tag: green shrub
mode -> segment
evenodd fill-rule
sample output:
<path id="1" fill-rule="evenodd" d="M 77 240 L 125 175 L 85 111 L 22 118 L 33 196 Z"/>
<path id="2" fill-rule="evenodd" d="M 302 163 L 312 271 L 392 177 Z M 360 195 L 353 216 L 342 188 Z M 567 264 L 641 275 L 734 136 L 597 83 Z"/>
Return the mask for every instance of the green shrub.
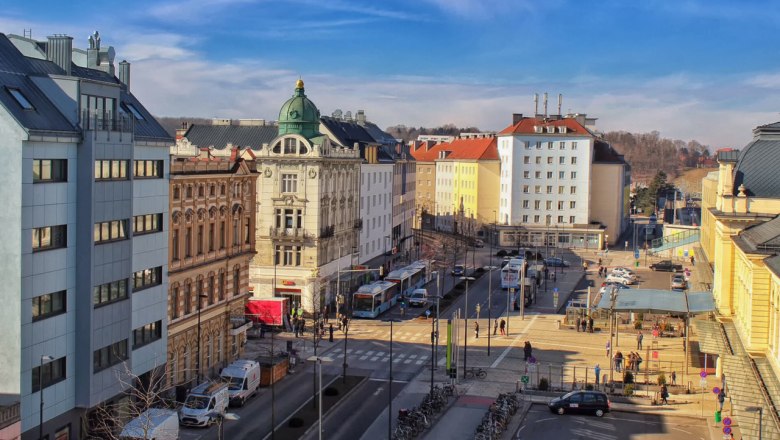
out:
<path id="1" fill-rule="evenodd" d="M 540 378 L 538 386 L 538 389 L 541 391 L 545 391 L 549 389 L 549 382 L 547 378 Z"/>
<path id="2" fill-rule="evenodd" d="M 657 383 L 659 386 L 667 383 L 667 379 L 666 378 L 665 373 L 661 372 L 657 377 Z"/>
<path id="3" fill-rule="evenodd" d="M 634 389 L 635 389 L 633 384 L 628 384 L 630 385 L 626 385 L 623 390 L 623 394 L 626 396 L 632 396 L 634 393 Z"/>
<path id="4" fill-rule="evenodd" d="M 629 371 L 625 371 L 623 379 L 623 382 L 626 384 L 633 384 L 634 382 L 634 377 L 633 373 Z"/>
<path id="5" fill-rule="evenodd" d="M 591 391 L 595 388 L 594 387 L 592 384 L 587 384 L 585 388 L 586 390 Z"/>

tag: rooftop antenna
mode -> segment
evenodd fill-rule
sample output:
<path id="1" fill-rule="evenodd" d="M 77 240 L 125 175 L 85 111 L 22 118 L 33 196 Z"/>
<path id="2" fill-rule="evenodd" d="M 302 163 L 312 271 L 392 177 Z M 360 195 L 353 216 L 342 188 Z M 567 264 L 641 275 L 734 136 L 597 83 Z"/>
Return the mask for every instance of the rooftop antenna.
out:
<path id="1" fill-rule="evenodd" d="M 544 101 L 543 105 L 544 109 L 544 117 L 546 118 L 548 114 L 548 94 L 546 91 L 543 96 Z"/>
<path id="2" fill-rule="evenodd" d="M 539 114 L 538 109 L 538 93 L 534 93 L 534 107 L 535 105 L 534 115 L 538 115 Z"/>
<path id="3" fill-rule="evenodd" d="M 562 103 L 562 94 L 559 94 L 558 97 L 558 109 L 557 114 L 560 115 L 561 115 Z"/>

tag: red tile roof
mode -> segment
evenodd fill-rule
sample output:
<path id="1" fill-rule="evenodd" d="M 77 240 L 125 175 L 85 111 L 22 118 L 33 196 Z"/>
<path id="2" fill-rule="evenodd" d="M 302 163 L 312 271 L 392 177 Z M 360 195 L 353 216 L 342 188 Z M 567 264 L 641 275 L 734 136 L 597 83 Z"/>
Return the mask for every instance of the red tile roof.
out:
<path id="1" fill-rule="evenodd" d="M 486 138 L 479 138 L 457 139 L 450 143 L 441 143 L 431 147 L 426 151 L 424 147 L 419 148 L 411 153 L 417 162 L 427 162 L 434 161 L 439 158 L 440 152 L 445 151 L 450 153 L 445 158 L 455 160 L 498 160 L 497 141 L 495 137 L 488 137 Z"/>
<path id="2" fill-rule="evenodd" d="M 420 143 L 421 145 L 416 148 L 413 146 L 410 147 L 410 151 L 415 160 L 419 162 L 432 162 L 439 157 L 439 152 L 443 150 L 442 145 L 450 145 L 448 144 L 435 144 L 431 141 L 424 141 Z"/>
<path id="3" fill-rule="evenodd" d="M 542 133 L 536 133 L 534 126 L 540 126 L 545 127 L 552 126 L 556 127 L 563 126 L 567 126 L 567 134 L 584 135 L 591 135 L 591 133 L 583 126 L 573 118 L 566 118 L 558 120 L 550 120 L 546 121 L 533 118 L 523 118 L 521 121 L 502 130 L 499 134 L 538 134 L 542 135 L 546 134 L 546 127 Z"/>

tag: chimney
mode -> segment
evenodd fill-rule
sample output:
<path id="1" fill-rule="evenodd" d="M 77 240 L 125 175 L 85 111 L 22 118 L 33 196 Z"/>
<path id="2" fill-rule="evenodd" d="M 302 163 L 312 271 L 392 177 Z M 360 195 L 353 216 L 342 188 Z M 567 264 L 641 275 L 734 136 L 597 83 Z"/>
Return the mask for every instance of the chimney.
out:
<path id="1" fill-rule="evenodd" d="M 523 119 L 523 115 L 520 113 L 513 113 L 512 118 L 512 125 L 516 125 L 518 123 Z"/>
<path id="2" fill-rule="evenodd" d="M 119 63 L 119 78 L 120 82 L 126 86 L 129 92 L 130 80 L 130 63 L 124 60 Z"/>
<path id="3" fill-rule="evenodd" d="M 47 52 L 47 59 L 51 61 L 63 69 L 67 75 L 71 75 L 72 49 L 73 48 L 72 37 L 65 35 L 55 35 L 48 37 Z"/>
<path id="4" fill-rule="evenodd" d="M 539 115 L 538 108 L 538 93 L 534 93 L 534 105 L 535 107 L 534 111 L 534 115 L 537 116 Z"/>
<path id="5" fill-rule="evenodd" d="M 356 120 L 359 125 L 365 125 L 366 121 L 366 117 L 365 112 L 364 110 L 357 110 L 356 115 Z"/>
<path id="6" fill-rule="evenodd" d="M 546 119 L 548 112 L 548 94 L 546 91 L 543 96 L 543 102 L 544 116 Z"/>
<path id="7" fill-rule="evenodd" d="M 176 130 L 175 137 L 177 141 L 182 139 L 186 133 L 189 128 L 190 124 L 187 122 L 182 122 L 182 124 L 181 128 L 177 129 Z"/>

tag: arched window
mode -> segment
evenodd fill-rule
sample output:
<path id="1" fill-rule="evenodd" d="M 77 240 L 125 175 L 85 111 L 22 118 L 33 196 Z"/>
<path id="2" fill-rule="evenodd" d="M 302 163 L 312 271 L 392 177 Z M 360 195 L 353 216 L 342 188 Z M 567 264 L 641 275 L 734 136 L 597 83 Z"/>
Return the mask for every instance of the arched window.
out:
<path id="1" fill-rule="evenodd" d="M 188 315 L 192 312 L 191 284 L 188 280 L 184 285 L 183 293 L 184 297 L 184 315 Z"/>
<path id="2" fill-rule="evenodd" d="M 179 289 L 179 285 L 177 284 L 171 288 L 171 319 L 175 319 L 179 317 L 179 298 L 180 294 Z"/>
<path id="3" fill-rule="evenodd" d="M 233 292 L 234 296 L 238 296 L 240 293 L 240 266 L 236 266 L 234 269 L 233 280 Z"/>

